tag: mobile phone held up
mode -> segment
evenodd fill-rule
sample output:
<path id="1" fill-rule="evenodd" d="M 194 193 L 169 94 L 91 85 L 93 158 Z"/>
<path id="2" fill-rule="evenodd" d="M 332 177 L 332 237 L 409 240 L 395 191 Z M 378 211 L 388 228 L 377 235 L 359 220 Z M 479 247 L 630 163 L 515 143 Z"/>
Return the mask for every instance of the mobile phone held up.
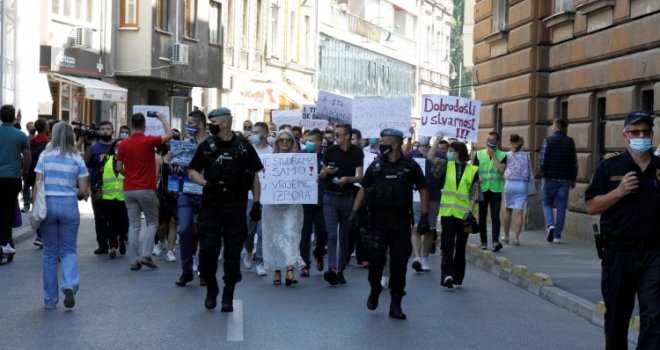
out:
<path id="1" fill-rule="evenodd" d="M 147 117 L 156 118 L 158 118 L 157 112 L 155 111 L 147 111 Z"/>

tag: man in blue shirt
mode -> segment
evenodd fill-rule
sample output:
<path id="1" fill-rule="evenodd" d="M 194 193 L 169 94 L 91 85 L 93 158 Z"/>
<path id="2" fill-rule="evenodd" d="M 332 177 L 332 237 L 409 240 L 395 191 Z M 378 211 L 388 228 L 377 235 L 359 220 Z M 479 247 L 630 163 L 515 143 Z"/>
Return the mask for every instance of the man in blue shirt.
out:
<path id="1" fill-rule="evenodd" d="M 16 118 L 14 106 L 9 105 L 3 105 L 0 109 L 0 119 L 2 123 L 0 127 L 0 167 L 0 246 L 3 254 L 12 254 L 16 252 L 10 244 L 12 228 L 12 222 L 16 203 L 17 203 L 18 194 L 21 190 L 22 186 L 21 180 L 24 173 L 28 173 L 31 162 L 31 154 L 29 149 L 28 138 L 23 132 L 15 128 L 14 123 Z"/>

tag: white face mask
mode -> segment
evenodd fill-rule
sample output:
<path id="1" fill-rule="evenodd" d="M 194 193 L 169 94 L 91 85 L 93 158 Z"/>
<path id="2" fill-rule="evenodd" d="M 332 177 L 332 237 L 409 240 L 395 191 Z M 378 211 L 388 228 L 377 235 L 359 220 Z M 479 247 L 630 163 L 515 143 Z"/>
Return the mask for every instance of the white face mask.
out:
<path id="1" fill-rule="evenodd" d="M 267 140 L 267 141 L 270 146 L 274 146 L 273 145 L 275 141 L 275 137 L 269 136 L 268 135 Z"/>

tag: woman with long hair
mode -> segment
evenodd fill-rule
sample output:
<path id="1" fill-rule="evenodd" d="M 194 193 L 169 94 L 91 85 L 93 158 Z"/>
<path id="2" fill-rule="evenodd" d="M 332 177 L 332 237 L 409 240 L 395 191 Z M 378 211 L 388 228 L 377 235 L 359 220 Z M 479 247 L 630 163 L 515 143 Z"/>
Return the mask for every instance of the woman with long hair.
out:
<path id="1" fill-rule="evenodd" d="M 59 300 L 57 271 L 58 267 L 58 259 L 61 260 L 62 276 L 61 290 L 64 295 L 64 306 L 71 309 L 75 304 L 74 296 L 79 286 L 79 274 L 76 248 L 80 217 L 77 200 L 88 197 L 89 175 L 84 161 L 74 144 L 74 136 L 72 127 L 66 123 L 61 122 L 54 125 L 52 132 L 52 139 L 40 156 L 35 168 L 36 176 L 36 181 L 44 181 L 47 214 L 40 227 L 43 241 L 43 251 L 42 255 L 43 265 L 44 301 L 46 309 L 55 308 Z"/>
<path id="2" fill-rule="evenodd" d="M 287 286 L 298 283 L 294 273 L 294 268 L 305 264 L 300 255 L 299 249 L 303 219 L 302 205 L 296 204 L 265 204 L 263 208 L 262 223 L 263 257 L 265 269 L 274 271 L 273 285 L 280 285 L 282 277 L 281 270 L 286 268 L 285 282 Z M 294 153 L 294 136 L 290 131 L 283 129 L 276 134 L 272 153 Z"/>
<path id="3" fill-rule="evenodd" d="M 510 150 L 507 154 L 507 166 L 504 173 L 505 181 L 504 193 L 505 199 L 504 230 L 504 235 L 502 239 L 507 245 L 510 241 L 510 231 L 512 220 L 514 221 L 514 236 L 513 245 L 519 246 L 519 237 L 522 229 L 523 219 L 523 212 L 527 199 L 527 182 L 532 181 L 530 169 L 531 169 L 529 153 L 520 151 L 524 144 L 524 139 L 520 136 L 516 134 L 511 134 L 509 138 L 510 146 Z"/>

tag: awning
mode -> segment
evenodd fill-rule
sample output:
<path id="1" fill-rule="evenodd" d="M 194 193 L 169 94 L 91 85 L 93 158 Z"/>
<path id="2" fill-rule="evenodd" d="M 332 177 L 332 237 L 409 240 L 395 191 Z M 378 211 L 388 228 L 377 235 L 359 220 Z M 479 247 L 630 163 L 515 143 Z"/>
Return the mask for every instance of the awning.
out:
<path id="1" fill-rule="evenodd" d="M 126 102 L 127 98 L 127 89 L 99 80 L 95 79 L 76 77 L 60 74 L 52 73 L 51 75 L 54 79 L 63 81 L 84 87 L 85 89 L 85 98 L 89 99 L 98 100 L 120 102 Z"/>
<path id="2" fill-rule="evenodd" d="M 37 89 L 36 96 L 37 94 L 38 114 L 41 115 L 52 115 L 52 109 L 53 101 L 48 81 L 48 77 L 46 73 L 38 73 Z"/>
<path id="3" fill-rule="evenodd" d="M 295 91 L 292 87 L 285 83 L 281 83 L 277 85 L 280 87 L 280 92 L 288 99 L 296 104 L 297 104 L 301 109 L 303 105 L 314 105 L 316 104 L 312 101 L 305 99 L 305 97 Z"/>
<path id="4" fill-rule="evenodd" d="M 307 99 L 312 101 L 316 99 L 318 95 L 318 90 L 312 84 L 292 78 L 285 78 L 286 82 L 295 90 L 302 95 Z"/>

